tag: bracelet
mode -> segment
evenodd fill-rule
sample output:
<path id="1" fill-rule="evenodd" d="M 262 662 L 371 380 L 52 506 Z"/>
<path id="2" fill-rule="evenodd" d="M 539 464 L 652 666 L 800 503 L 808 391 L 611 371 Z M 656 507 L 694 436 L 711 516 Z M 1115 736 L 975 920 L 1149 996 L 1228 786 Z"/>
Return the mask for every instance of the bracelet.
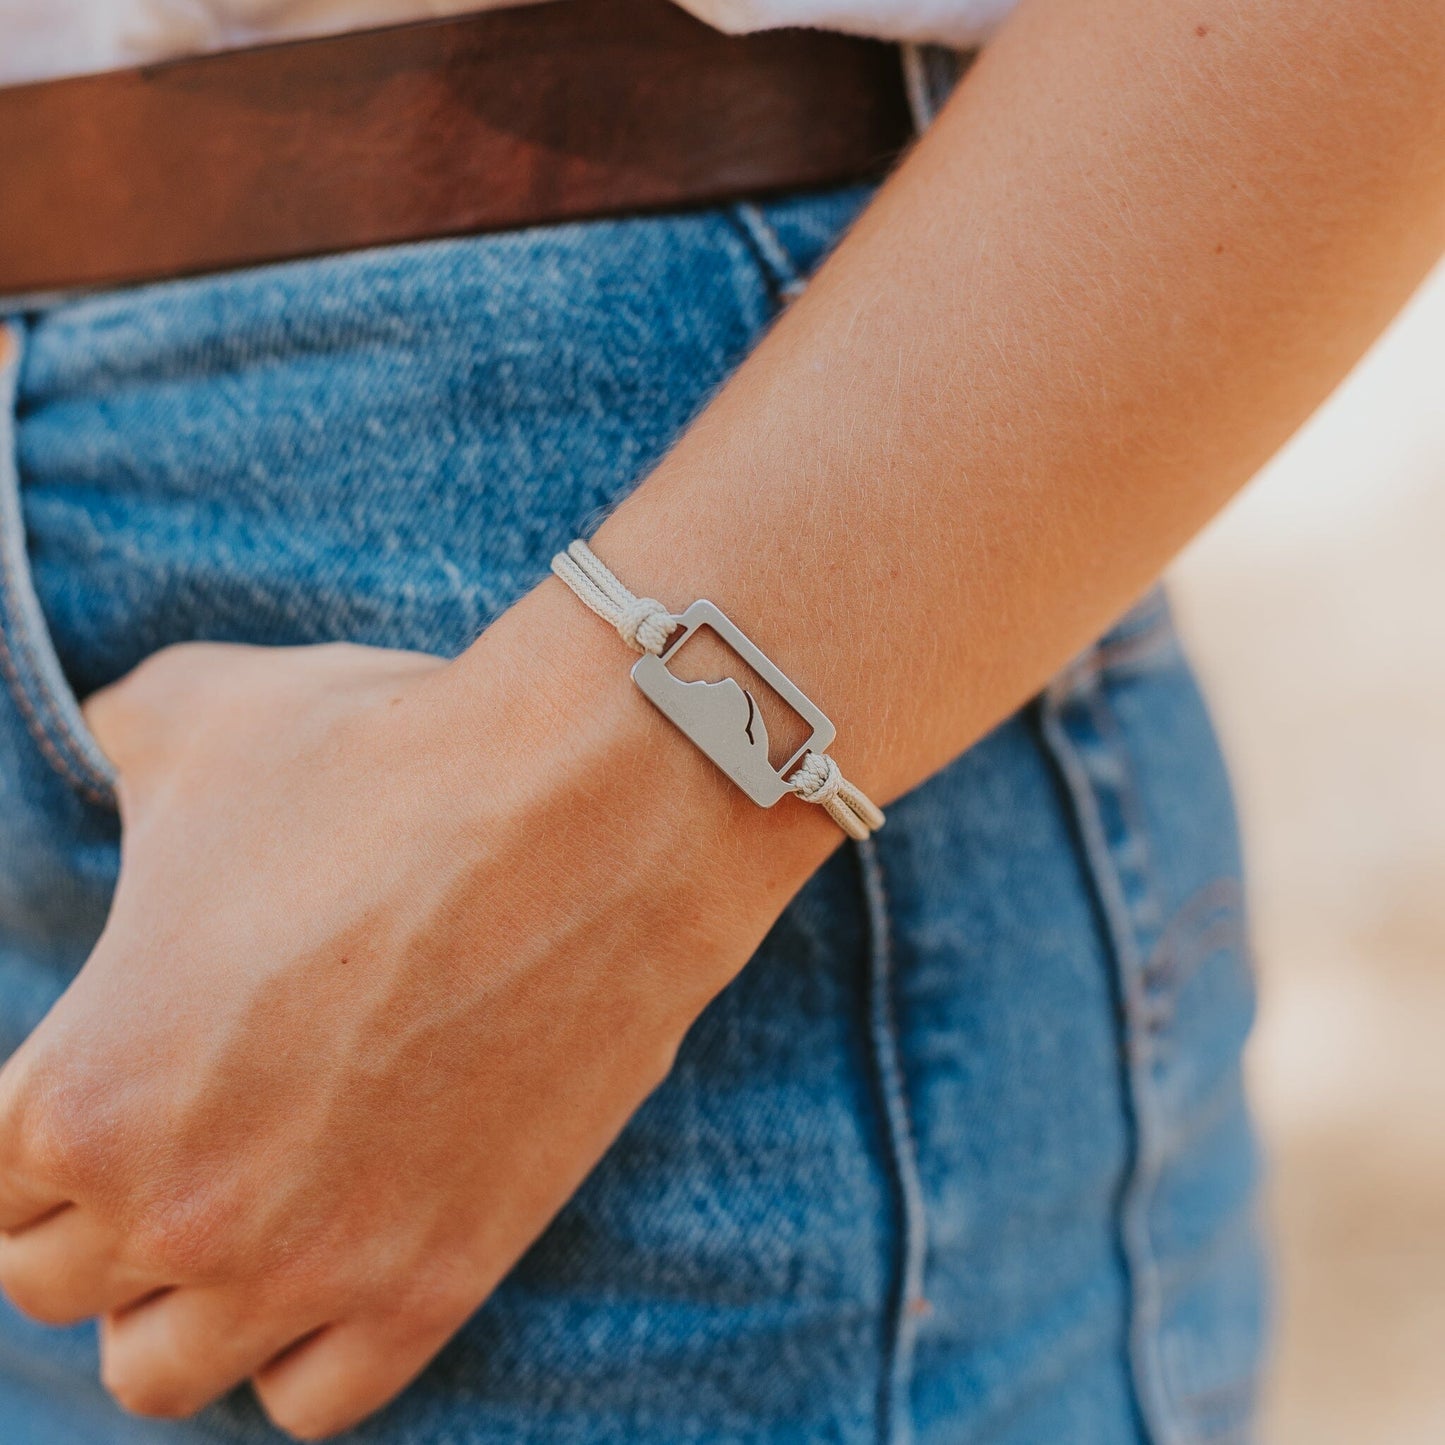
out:
<path id="1" fill-rule="evenodd" d="M 770 807 L 789 793 L 823 807 L 848 836 L 861 841 L 883 825 L 884 814 L 861 790 L 844 778 L 836 762 L 826 752 L 837 734 L 831 721 L 718 607 L 706 600 L 695 601 L 682 614 L 673 615 L 657 599 L 634 596 L 580 539 L 552 558 L 551 569 L 589 609 L 614 626 L 627 644 L 644 654 L 632 668 L 632 678 L 652 703 L 759 806 Z M 779 769 L 769 761 L 767 728 L 753 696 L 731 675 L 716 681 L 683 681 L 668 669 L 668 660 L 702 627 L 708 627 L 810 725 L 810 736 Z"/>

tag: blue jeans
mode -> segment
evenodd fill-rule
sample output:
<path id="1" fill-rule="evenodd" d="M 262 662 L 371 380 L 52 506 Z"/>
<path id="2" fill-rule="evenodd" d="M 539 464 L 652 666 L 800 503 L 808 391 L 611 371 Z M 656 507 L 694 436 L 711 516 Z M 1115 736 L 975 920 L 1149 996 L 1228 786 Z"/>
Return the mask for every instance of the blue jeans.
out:
<path id="1" fill-rule="evenodd" d="M 693 1028 L 672 1074 L 539 1243 L 411 1390 L 347 1439 L 408 1445 L 739 1445 L 748 1442 L 1040 1445 L 1231 1441 L 1247 1437 L 1263 1327 L 1253 1149 L 1238 1066 L 1253 1007 L 1234 819 L 1210 726 L 1161 599 L 1153 597 L 1075 663 L 1046 693 L 895 807 L 876 842 L 840 849 L 789 908 L 746 970 Z M 545 573 L 549 556 L 631 488 L 751 346 L 866 198 L 851 189 L 683 215 L 610 221 L 364 253 L 82 299 L 11 320 L 20 355 L 0 382 L 0 1052 L 14 1049 L 82 964 L 103 923 L 116 870 L 118 831 L 109 775 L 75 701 L 169 643 L 200 638 L 289 645 L 337 639 L 454 654 Z M 276 1441 L 246 1391 L 179 1426 L 125 1418 L 98 1387 L 93 1330 L 47 1331 L 0 1306 L 0 1439 L 7 1445 Z"/>

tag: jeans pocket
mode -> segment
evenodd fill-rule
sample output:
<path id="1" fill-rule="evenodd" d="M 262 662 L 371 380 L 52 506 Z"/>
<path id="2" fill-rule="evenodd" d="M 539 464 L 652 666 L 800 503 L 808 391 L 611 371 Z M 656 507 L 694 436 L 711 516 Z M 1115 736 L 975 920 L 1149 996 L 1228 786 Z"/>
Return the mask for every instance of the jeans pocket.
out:
<path id="1" fill-rule="evenodd" d="M 33 741 L 49 765 L 86 801 L 106 810 L 115 808 L 114 770 L 85 724 L 79 702 L 64 675 L 31 578 L 14 435 L 17 380 L 23 356 L 24 336 L 20 324 L 0 323 L 0 672 Z"/>

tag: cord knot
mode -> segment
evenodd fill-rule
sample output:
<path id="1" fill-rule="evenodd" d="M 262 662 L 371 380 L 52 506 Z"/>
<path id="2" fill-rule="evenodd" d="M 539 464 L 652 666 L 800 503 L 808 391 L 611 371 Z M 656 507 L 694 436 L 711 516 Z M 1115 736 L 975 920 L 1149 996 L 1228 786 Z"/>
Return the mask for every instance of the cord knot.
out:
<path id="1" fill-rule="evenodd" d="M 858 787 L 845 778 L 838 764 L 829 754 L 810 751 L 788 781 L 796 793 L 804 801 L 821 806 L 849 837 L 862 842 L 883 825 L 884 815 Z"/>
<path id="2" fill-rule="evenodd" d="M 804 800 L 824 807 L 837 797 L 843 782 L 841 769 L 830 755 L 809 752 L 790 780 L 799 796 Z"/>
<path id="3" fill-rule="evenodd" d="M 660 654 L 675 626 L 671 615 L 657 599 L 645 597 L 634 597 L 620 607 L 616 627 L 624 642 L 643 653 Z"/>

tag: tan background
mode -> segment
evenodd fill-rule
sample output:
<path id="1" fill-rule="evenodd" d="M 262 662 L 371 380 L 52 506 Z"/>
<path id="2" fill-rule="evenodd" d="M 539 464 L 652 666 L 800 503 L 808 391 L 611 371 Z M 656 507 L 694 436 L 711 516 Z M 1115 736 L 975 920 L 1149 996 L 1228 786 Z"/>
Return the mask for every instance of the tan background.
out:
<path id="1" fill-rule="evenodd" d="M 1207 685 L 1239 793 L 1251 877 L 1263 1010 L 1249 1065 L 1271 1160 L 1270 1208 L 1281 1274 L 1282 1325 L 1267 1414 L 1265 1445 L 1441 1445 L 1445 1440 L 1445 266 L 1315 421 L 1175 567 L 1174 594 L 1186 638 Z"/>

